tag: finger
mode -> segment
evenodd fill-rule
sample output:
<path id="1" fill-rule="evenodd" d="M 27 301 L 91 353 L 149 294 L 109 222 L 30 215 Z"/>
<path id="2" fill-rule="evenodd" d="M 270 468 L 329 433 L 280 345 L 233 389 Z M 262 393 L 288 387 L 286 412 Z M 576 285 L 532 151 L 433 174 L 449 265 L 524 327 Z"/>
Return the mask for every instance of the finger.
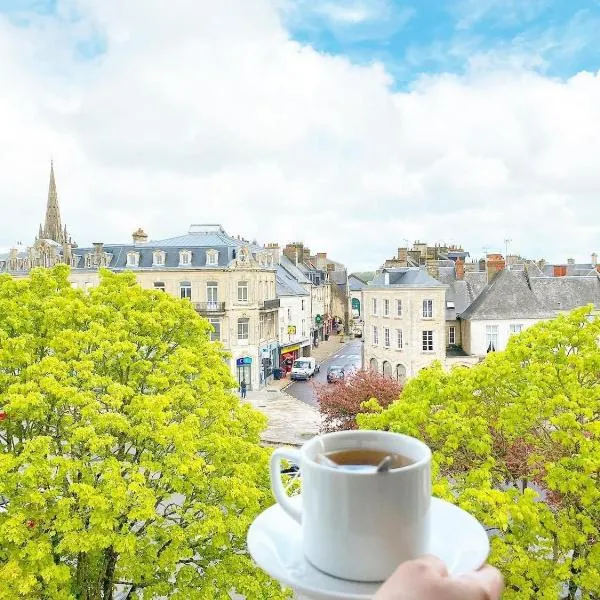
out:
<path id="1" fill-rule="evenodd" d="M 482 600 L 498 600 L 501 596 L 503 588 L 503 578 L 500 572 L 493 567 L 486 565 L 478 571 L 462 575 L 458 579 L 470 584 L 474 585 L 482 591 Z"/>
<path id="2" fill-rule="evenodd" d="M 416 563 L 424 565 L 429 571 L 433 572 L 442 577 L 448 577 L 448 571 L 445 563 L 438 557 L 434 555 L 430 554 L 426 554 L 411 562 L 406 564 Z"/>

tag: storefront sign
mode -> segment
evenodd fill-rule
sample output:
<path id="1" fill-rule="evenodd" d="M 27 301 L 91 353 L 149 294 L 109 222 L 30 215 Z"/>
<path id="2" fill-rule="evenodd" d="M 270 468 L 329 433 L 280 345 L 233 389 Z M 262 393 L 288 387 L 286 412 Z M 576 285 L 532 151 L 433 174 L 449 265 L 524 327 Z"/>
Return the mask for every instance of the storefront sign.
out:
<path id="1" fill-rule="evenodd" d="M 360 311 L 360 300 L 357 298 L 352 298 L 352 309 Z"/>
<path id="2" fill-rule="evenodd" d="M 315 318 L 315 322 L 317 325 L 321 324 L 322 320 L 322 316 L 320 315 L 316 315 Z"/>
<path id="3" fill-rule="evenodd" d="M 300 344 L 294 344 L 294 345 L 282 347 L 281 349 L 281 353 L 287 353 L 295 351 L 300 349 Z"/>
<path id="4" fill-rule="evenodd" d="M 296 333 L 296 326 L 290 325 L 288 327 L 288 335 L 295 335 Z"/>
<path id="5" fill-rule="evenodd" d="M 252 358 L 250 357 L 245 357 L 241 358 L 236 359 L 236 365 L 239 367 L 252 364 Z"/>

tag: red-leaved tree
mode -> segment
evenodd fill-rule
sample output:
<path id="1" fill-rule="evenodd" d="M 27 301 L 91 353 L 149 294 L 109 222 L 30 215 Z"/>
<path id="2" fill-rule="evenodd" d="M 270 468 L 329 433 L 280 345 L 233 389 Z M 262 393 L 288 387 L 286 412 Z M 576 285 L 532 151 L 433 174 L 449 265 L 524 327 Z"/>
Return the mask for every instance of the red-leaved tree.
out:
<path id="1" fill-rule="evenodd" d="M 401 383 L 391 378 L 370 370 L 361 370 L 346 377 L 345 380 L 329 384 L 315 384 L 320 411 L 322 418 L 321 432 L 330 432 L 357 429 L 356 414 L 367 412 L 369 410 L 361 405 L 372 398 L 376 399 L 379 405 L 384 408 L 399 398 L 403 387 Z"/>

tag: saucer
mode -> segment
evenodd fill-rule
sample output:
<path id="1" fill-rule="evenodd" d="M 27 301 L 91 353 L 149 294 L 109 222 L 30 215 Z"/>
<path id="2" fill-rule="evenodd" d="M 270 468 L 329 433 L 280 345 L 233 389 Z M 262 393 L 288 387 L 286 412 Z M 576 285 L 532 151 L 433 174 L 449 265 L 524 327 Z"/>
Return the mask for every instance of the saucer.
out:
<path id="1" fill-rule="evenodd" d="M 330 576 L 313 567 L 305 558 L 302 549 L 301 526 L 275 504 L 258 516 L 250 527 L 248 534 L 248 549 L 256 564 L 272 577 L 297 592 L 316 599 L 370 600 L 382 584 L 349 581 Z M 431 508 L 431 538 L 428 552 L 442 559 L 453 576 L 477 570 L 486 561 L 489 551 L 489 541 L 484 528 L 473 516 L 453 504 L 432 497 Z M 294 496 L 290 501 L 301 504 L 301 496 Z"/>

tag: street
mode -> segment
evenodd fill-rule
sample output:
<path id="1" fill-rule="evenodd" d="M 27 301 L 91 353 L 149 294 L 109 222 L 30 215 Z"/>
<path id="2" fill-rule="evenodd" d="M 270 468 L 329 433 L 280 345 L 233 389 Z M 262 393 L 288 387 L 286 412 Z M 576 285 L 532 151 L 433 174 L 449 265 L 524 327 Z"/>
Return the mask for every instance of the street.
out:
<path id="1" fill-rule="evenodd" d="M 312 406 L 316 406 L 317 402 L 314 383 L 327 384 L 327 371 L 328 367 L 333 365 L 340 366 L 347 370 L 353 368 L 358 370 L 362 367 L 361 362 L 361 351 L 362 339 L 354 339 L 340 346 L 334 355 L 320 363 L 320 372 L 308 381 L 302 381 L 294 382 L 285 388 L 286 393 Z"/>

